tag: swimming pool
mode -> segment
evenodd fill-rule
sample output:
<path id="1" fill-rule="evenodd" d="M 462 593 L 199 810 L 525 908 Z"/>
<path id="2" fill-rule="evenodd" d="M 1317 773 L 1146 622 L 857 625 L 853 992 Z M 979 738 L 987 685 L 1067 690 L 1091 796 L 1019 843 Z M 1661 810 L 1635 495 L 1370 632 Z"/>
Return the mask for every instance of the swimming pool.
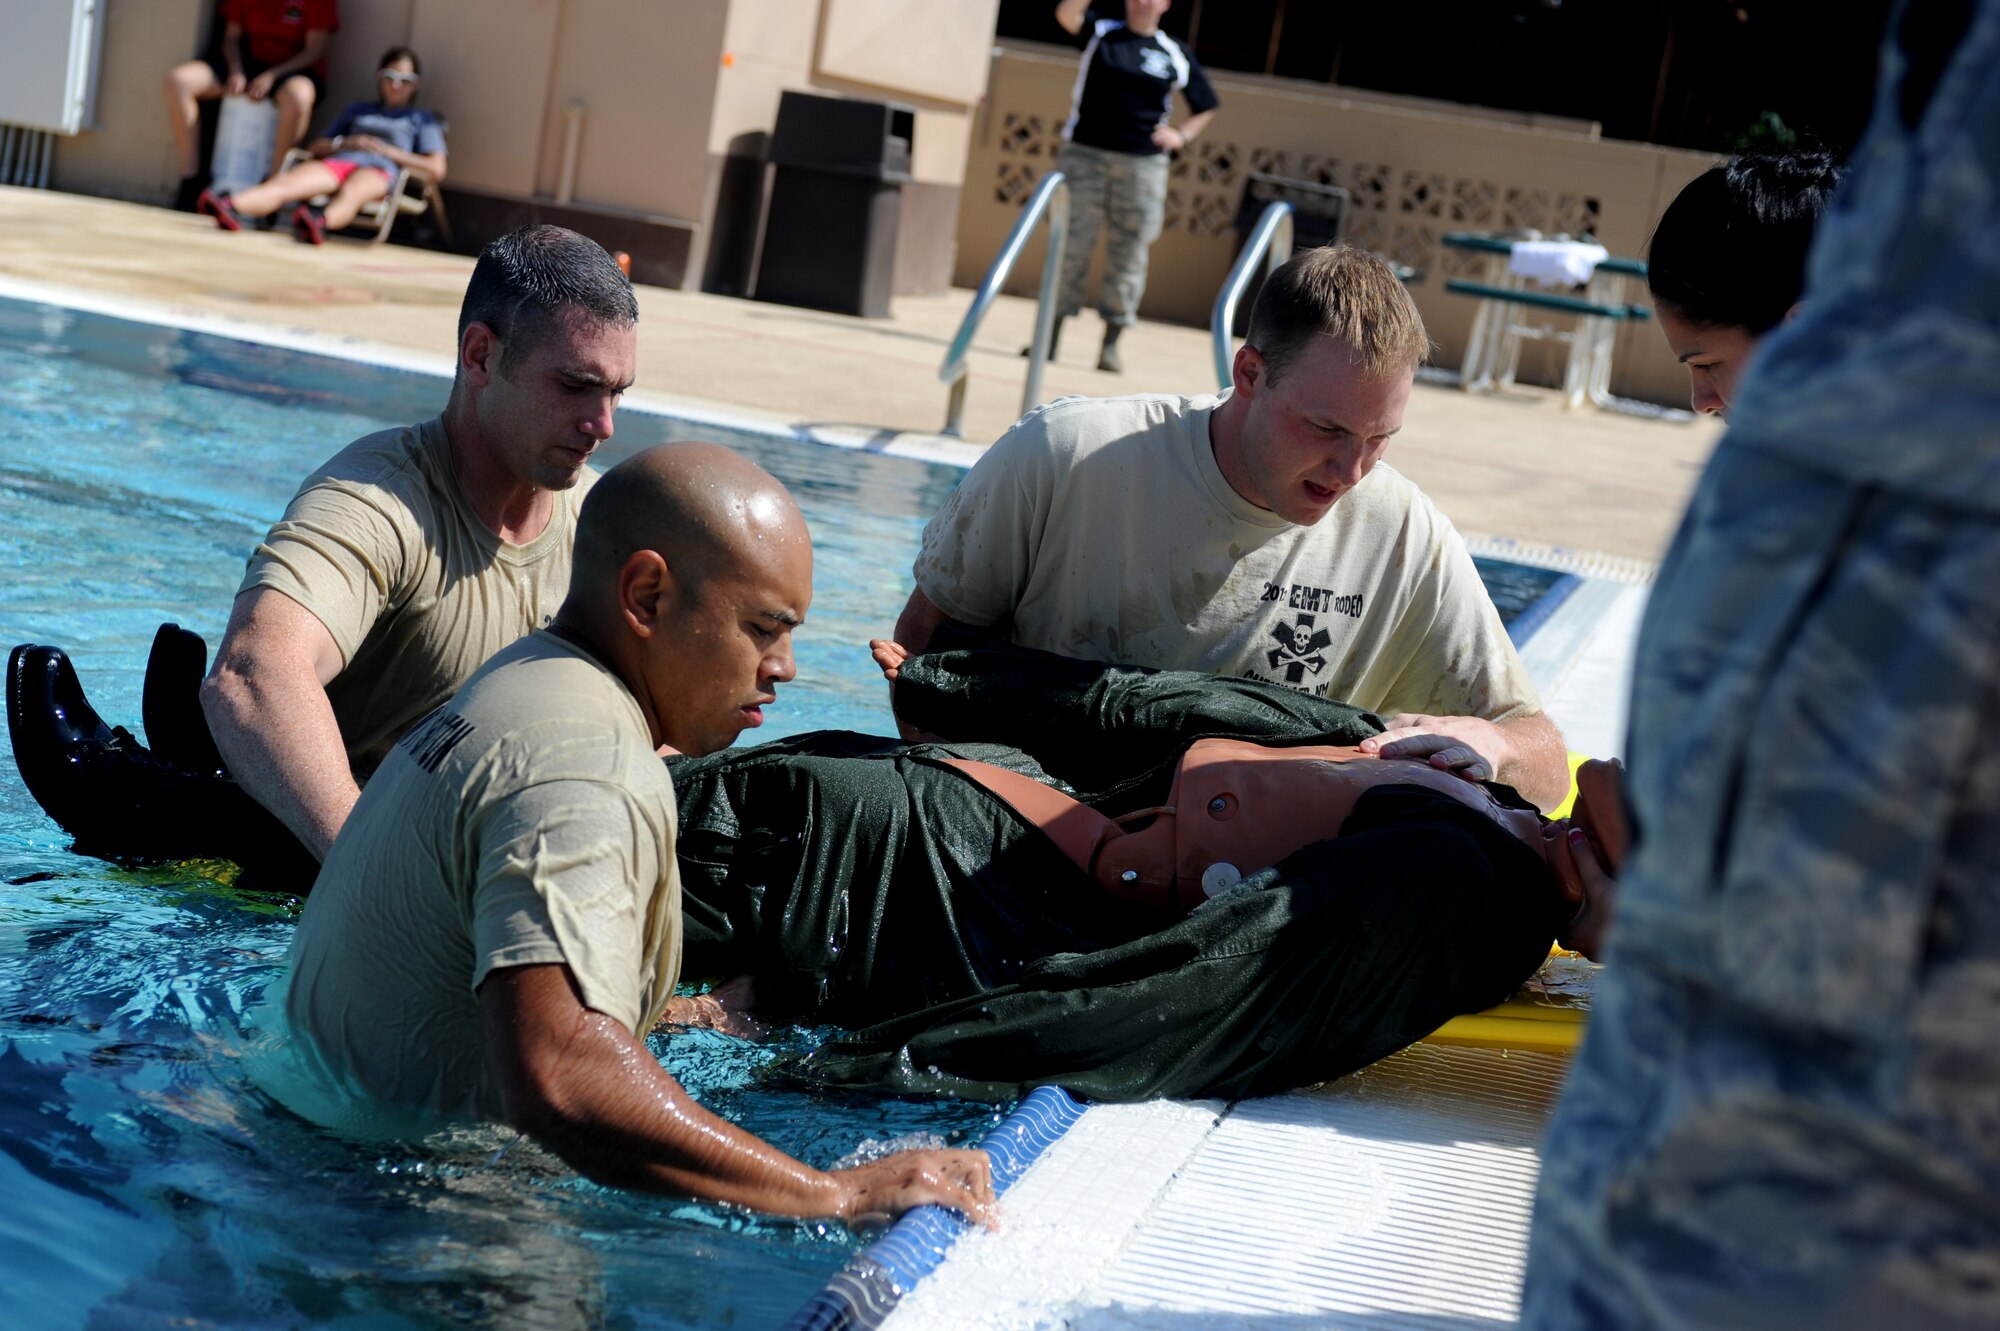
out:
<path id="1" fill-rule="evenodd" d="M 524 1144 L 501 1155 L 367 1152 L 279 1112 L 247 1083 L 239 1064 L 240 1017 L 271 977 L 291 936 L 292 906 L 236 893 L 196 865 L 135 871 L 76 856 L 19 783 L 9 752 L 0 764 L 0 1197 L 0 1281 L 8 1325 L 423 1326 L 764 1326 L 789 1315 L 858 1245 L 846 1232 L 598 1189 Z M 101 711 L 115 722 L 136 719 L 145 654 L 157 622 L 170 617 L 216 641 L 246 555 L 306 471 L 356 434 L 435 413 L 447 386 L 433 377 L 0 298 L 0 389 L 8 406 L 0 450 L 0 645 L 39 640 L 67 647 Z M 798 645 L 800 672 L 758 739 L 827 726 L 884 731 L 890 716 L 864 640 L 885 631 L 904 598 L 920 526 L 958 479 L 954 469 L 701 427 L 699 433 L 743 448 L 788 482 L 808 514 L 820 555 L 815 605 Z M 776 1050 L 696 1033 L 659 1052 L 708 1105 L 815 1164 L 829 1165 L 861 1144 L 927 1133 L 953 1143 L 975 1139 L 1000 1118 L 991 1107 L 940 1101 L 823 1100 L 761 1089 L 753 1074 Z M 667 419 L 624 412 L 607 457 L 688 432 Z M 1508 615 L 1544 594 L 1555 576 L 1488 565 Z M 809 1045 L 815 1033 L 788 1032 L 775 1048 Z"/>

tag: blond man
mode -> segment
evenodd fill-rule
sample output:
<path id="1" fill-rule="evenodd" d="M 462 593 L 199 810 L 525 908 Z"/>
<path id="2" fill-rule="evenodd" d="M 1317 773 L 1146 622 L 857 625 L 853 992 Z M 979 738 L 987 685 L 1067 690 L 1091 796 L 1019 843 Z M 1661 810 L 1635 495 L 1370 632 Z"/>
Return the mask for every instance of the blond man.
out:
<path id="1" fill-rule="evenodd" d="M 1261 679 L 1356 705 L 1389 718 L 1389 730 L 1366 746 L 1392 756 L 1421 756 L 1475 779 L 1506 781 L 1546 808 L 1567 791 L 1565 752 L 1454 527 L 1413 484 L 1380 460 L 1401 423 L 1428 340 L 1414 305 L 1389 267 L 1367 252 L 1340 245 L 1299 254 L 1264 283 L 1228 389 L 1219 394 L 1060 400 L 1031 412 L 982 458 L 927 527 L 896 641 L 919 651 L 943 623 L 1072 657 Z"/>

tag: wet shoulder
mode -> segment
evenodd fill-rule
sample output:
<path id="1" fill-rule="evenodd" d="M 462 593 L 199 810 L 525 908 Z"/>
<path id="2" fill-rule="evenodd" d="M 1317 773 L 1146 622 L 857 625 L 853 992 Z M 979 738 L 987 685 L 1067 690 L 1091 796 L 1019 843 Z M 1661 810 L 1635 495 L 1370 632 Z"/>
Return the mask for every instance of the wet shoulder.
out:
<path id="1" fill-rule="evenodd" d="M 449 472 L 449 452 L 439 421 L 433 420 L 418 424 L 394 427 L 355 439 L 305 479 L 302 489 L 329 482 L 355 488 L 378 490 L 406 495 L 417 490 L 436 491 Z"/>
<path id="2" fill-rule="evenodd" d="M 537 632 L 504 648 L 479 669 L 451 700 L 414 728 L 402 745 L 413 750 L 442 741 L 466 745 L 469 755 L 509 749 L 525 780 L 546 779 L 558 769 L 567 776 L 625 781 L 659 767 L 642 711 L 619 677 L 587 652 L 547 632 Z"/>

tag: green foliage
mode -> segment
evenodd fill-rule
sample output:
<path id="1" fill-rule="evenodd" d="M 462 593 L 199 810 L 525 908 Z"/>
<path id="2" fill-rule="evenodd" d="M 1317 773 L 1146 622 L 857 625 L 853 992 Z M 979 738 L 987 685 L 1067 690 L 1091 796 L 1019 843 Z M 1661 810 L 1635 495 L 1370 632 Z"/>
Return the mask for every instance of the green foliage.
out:
<path id="1" fill-rule="evenodd" d="M 1728 150 L 1733 153 L 1753 152 L 1772 153 L 1793 151 L 1799 144 L 1798 132 L 1786 124 L 1777 111 L 1765 110 L 1747 127 L 1734 136 Z"/>

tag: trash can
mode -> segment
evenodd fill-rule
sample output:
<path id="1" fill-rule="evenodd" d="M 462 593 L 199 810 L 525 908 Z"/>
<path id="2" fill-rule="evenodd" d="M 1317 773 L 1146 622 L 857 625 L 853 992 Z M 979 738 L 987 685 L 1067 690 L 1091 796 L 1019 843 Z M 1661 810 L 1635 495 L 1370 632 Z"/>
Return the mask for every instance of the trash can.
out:
<path id="1" fill-rule="evenodd" d="M 829 97 L 787 90 L 783 92 L 769 151 L 774 171 L 755 290 L 756 299 L 872 317 L 888 316 L 903 184 L 909 181 L 915 109 L 899 104 Z"/>
<path id="2" fill-rule="evenodd" d="M 270 175 L 277 139 L 279 113 L 274 99 L 255 100 L 242 95 L 222 97 L 211 163 L 211 187 L 218 193 L 231 193 L 256 186 Z"/>
<path id="3" fill-rule="evenodd" d="M 1312 248 L 1341 243 L 1350 204 L 1350 194 L 1345 188 L 1252 171 L 1247 176 L 1242 200 L 1233 225 L 1239 236 L 1239 253 L 1270 202 L 1282 200 L 1293 204 L 1293 254 Z M 1233 335 L 1246 336 L 1249 316 L 1264 277 L 1261 267 L 1251 278 L 1237 306 Z"/>

